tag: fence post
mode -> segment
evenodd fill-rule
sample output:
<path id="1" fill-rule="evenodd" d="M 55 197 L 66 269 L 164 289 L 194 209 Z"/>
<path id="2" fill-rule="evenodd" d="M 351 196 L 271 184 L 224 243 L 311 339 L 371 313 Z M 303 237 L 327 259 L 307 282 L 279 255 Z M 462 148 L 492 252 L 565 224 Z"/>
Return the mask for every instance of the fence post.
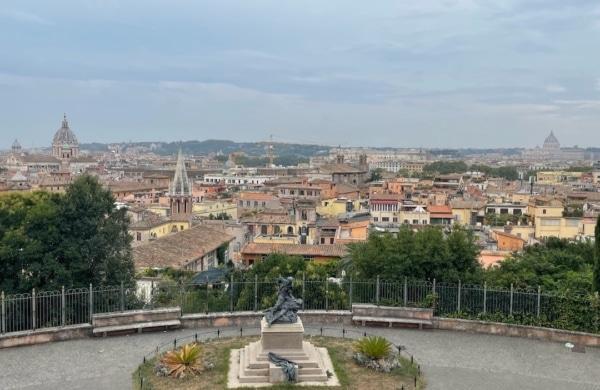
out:
<path id="1" fill-rule="evenodd" d="M 349 308 L 351 312 L 352 310 L 353 292 L 353 279 L 351 274 L 350 276 L 349 294 Z"/>
<path id="2" fill-rule="evenodd" d="M 124 283 L 125 282 L 121 281 L 120 286 L 120 301 L 121 311 L 123 312 L 125 309 L 124 289 Z"/>
<path id="3" fill-rule="evenodd" d="M 483 300 L 483 313 L 485 314 L 487 310 L 487 283 L 488 282 L 484 281 L 484 285 Z"/>
<path id="4" fill-rule="evenodd" d="M 381 276 L 377 275 L 376 280 L 376 305 L 379 305 L 380 297 L 380 277 Z"/>
<path id="5" fill-rule="evenodd" d="M 230 312 L 233 312 L 233 291 L 234 285 L 233 274 L 231 274 L 230 279 Z"/>
<path id="6" fill-rule="evenodd" d="M 92 324 L 93 312 L 94 312 L 93 307 L 93 288 L 91 283 L 90 282 L 89 289 L 89 320 L 90 324 Z"/>
<path id="7" fill-rule="evenodd" d="M 5 298 L 5 294 L 3 290 L 1 293 L 1 315 L 2 321 L 0 330 L 2 334 L 6 333 L 6 313 Z"/>
<path id="8" fill-rule="evenodd" d="M 154 280 L 151 280 L 150 300 L 151 309 L 154 309 Z"/>
<path id="9" fill-rule="evenodd" d="M 406 308 L 408 301 L 408 296 L 407 298 L 408 289 L 407 282 L 407 278 L 405 275 L 404 279 L 403 296 L 404 305 Z"/>
<path id="10" fill-rule="evenodd" d="M 61 291 L 61 326 L 65 326 L 66 322 L 66 307 L 65 309 L 66 303 L 65 294 L 65 290 L 64 286 L 62 286 Z"/>
<path id="11" fill-rule="evenodd" d="M 461 280 L 459 280 L 458 282 L 458 286 L 457 303 L 457 312 L 460 312 L 461 310 Z"/>
<path id="12" fill-rule="evenodd" d="M 32 329 L 35 330 L 36 328 L 36 295 L 35 288 L 33 288 L 32 291 L 31 301 L 32 305 Z"/>
<path id="13" fill-rule="evenodd" d="M 328 311 L 328 280 L 326 277 L 325 282 L 325 310 Z"/>
<path id="14" fill-rule="evenodd" d="M 436 292 L 436 278 L 433 278 L 432 289 L 432 308 L 435 312 L 436 308 L 436 300 L 435 296 Z"/>
<path id="15" fill-rule="evenodd" d="M 254 311 L 257 311 L 258 309 L 258 301 L 257 303 L 258 295 L 258 277 L 255 273 L 254 288 Z"/>
<path id="16" fill-rule="evenodd" d="M 206 312 L 208 315 L 209 311 L 209 302 L 210 296 L 209 291 L 209 287 L 208 274 L 206 277 Z"/>
<path id="17" fill-rule="evenodd" d="M 538 318 L 540 317 L 540 313 L 541 299 L 541 286 L 538 285 L 537 300 L 537 304 L 536 313 Z"/>
<path id="18" fill-rule="evenodd" d="M 510 305 L 509 312 L 512 317 L 513 311 L 513 295 L 514 291 L 513 289 L 513 285 L 511 282 L 510 289 Z"/>
<path id="19" fill-rule="evenodd" d="M 305 304 L 306 300 L 305 295 L 305 272 L 303 272 L 302 275 L 302 310 L 305 310 Z"/>

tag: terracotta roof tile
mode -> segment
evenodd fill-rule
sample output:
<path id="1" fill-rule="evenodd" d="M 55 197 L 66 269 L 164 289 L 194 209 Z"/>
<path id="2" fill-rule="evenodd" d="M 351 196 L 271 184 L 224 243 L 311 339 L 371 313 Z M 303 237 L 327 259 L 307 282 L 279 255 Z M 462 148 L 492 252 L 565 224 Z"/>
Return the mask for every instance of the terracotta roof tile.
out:
<path id="1" fill-rule="evenodd" d="M 203 226 L 197 226 L 187 230 L 160 238 L 147 244 L 141 245 L 133 248 L 133 257 L 136 268 L 164 268 L 168 267 L 179 268 L 183 267 L 188 263 L 200 258 L 224 244 L 232 241 L 234 237 L 221 231 Z"/>
<path id="2" fill-rule="evenodd" d="M 281 253 L 289 255 L 304 256 L 338 257 L 341 258 L 347 254 L 347 248 L 345 244 L 317 245 L 293 244 L 281 244 L 259 243 L 248 243 L 242 250 L 242 254 L 265 255 L 273 253 Z"/>

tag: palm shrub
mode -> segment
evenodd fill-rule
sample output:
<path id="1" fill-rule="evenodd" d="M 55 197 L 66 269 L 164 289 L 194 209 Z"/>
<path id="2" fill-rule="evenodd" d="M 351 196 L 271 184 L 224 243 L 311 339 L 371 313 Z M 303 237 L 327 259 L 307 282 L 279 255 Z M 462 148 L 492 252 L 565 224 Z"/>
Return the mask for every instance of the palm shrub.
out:
<path id="1" fill-rule="evenodd" d="M 168 375 L 177 378 L 181 378 L 188 374 L 197 374 L 202 370 L 201 359 L 201 349 L 199 345 L 195 343 L 191 343 L 183 346 L 180 349 L 167 352 L 162 358 L 161 362 L 167 370 Z"/>
<path id="2" fill-rule="evenodd" d="M 379 336 L 369 336 L 361 339 L 355 342 L 354 348 L 356 352 L 365 356 L 370 359 L 377 360 L 384 359 L 390 356 L 392 352 L 392 348 L 391 344 L 388 340 L 383 337 Z"/>

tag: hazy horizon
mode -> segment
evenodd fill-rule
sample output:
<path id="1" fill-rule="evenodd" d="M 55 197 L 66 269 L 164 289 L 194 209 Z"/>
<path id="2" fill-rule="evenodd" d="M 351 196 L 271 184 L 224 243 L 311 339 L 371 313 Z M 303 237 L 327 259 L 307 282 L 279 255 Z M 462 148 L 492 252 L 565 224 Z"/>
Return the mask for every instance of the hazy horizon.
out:
<path id="1" fill-rule="evenodd" d="M 600 23 L 600 3 L 590 0 L 506 0 L 501 4 L 472 0 L 447 0 L 401 3 L 389 0 L 350 3 L 342 0 L 293 2 L 269 0 L 193 1 L 189 0 L 71 1 L 7 0 L 0 7 L 0 47 L 7 55 L 0 57 L 0 148 L 8 148 L 16 137 L 24 147 L 48 147 L 65 111 L 80 142 L 170 142 L 180 140 L 226 139 L 241 142 L 265 141 L 271 133 L 278 142 L 350 146 L 449 148 L 499 148 L 540 146 L 552 129 L 563 146 L 600 147 Z"/>

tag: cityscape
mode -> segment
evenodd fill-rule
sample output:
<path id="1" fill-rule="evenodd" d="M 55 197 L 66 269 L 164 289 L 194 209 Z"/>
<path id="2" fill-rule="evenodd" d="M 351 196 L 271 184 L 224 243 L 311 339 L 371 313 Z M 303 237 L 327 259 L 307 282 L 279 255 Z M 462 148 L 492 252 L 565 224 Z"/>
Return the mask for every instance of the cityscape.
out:
<path id="1" fill-rule="evenodd" d="M 578 74 L 558 59 L 565 48 L 582 49 L 571 40 L 589 20 L 575 7 L 540 0 L 535 7 L 517 0 L 494 6 L 476 1 L 433 1 L 429 5 L 350 5 L 344 18 L 327 5 L 257 4 L 255 10 L 234 0 L 231 9 L 209 1 L 197 16 L 198 5 L 156 3 L 140 12 L 140 20 L 151 23 L 162 16 L 170 24 L 152 29 L 134 22 L 132 5 L 87 5 L 99 15 L 84 14 L 90 25 L 84 45 L 55 22 L 82 12 L 61 0 L 62 17 L 42 6 L 36 13 L 0 5 L 0 31 L 12 31 L 24 46 L 6 43 L 15 53 L 14 62 L 0 59 L 0 111 L 7 120 L 0 124 L 0 389 L 222 389 L 259 387 L 317 389 L 600 389 L 600 139 L 597 131 L 599 83 L 589 91 L 577 77 L 597 77 L 582 63 Z M 470 18 L 473 29 L 498 40 L 500 52 L 510 40 L 497 30 L 509 25 L 524 35 L 516 58 L 473 61 L 469 51 L 484 47 L 473 35 L 463 41 L 462 18 Z M 47 42 L 61 53 L 73 53 L 72 63 L 60 59 L 44 73 L 27 56 L 45 52 L 29 37 L 54 27 L 63 32 Z M 190 44 L 189 32 L 214 34 L 212 43 Z M 442 38 L 428 27 L 456 25 L 456 35 Z M 133 76 L 104 61 L 123 57 Z M 241 36 L 228 17 L 257 29 Z M 182 56 L 180 44 L 213 58 Z M 144 50 L 137 48 L 135 28 L 149 37 Z M 598 5 L 581 3 L 596 18 L 594 34 L 598 35 Z M 114 39 L 126 28 L 120 43 L 95 36 L 112 30 Z M 402 28 L 389 21 L 388 12 L 408 21 Z M 468 83 L 455 63 L 473 72 L 472 86 Z M 573 36 L 550 41 L 555 27 Z M 33 86 L 40 92 L 20 117 Z M 258 52 L 264 38 L 277 55 Z M 54 82 L 66 86 L 53 101 Z M 537 56 L 548 56 L 534 77 Z M 231 49 L 232 42 L 257 47 L 253 49 Z M 439 67 L 445 58 L 455 79 Z M 282 29 L 278 39 L 263 23 Z M 288 41 L 298 46 L 292 54 L 283 49 Z M 462 116 L 448 111 L 473 107 Z M 425 47 L 409 46 L 408 36 Z M 297 21 L 313 22 L 316 32 Z M 229 36 L 217 20 L 233 30 Z M 490 20 L 488 28 L 473 21 Z M 150 87 L 154 76 L 162 87 Z M 439 81 L 437 93 L 427 89 Z"/>

